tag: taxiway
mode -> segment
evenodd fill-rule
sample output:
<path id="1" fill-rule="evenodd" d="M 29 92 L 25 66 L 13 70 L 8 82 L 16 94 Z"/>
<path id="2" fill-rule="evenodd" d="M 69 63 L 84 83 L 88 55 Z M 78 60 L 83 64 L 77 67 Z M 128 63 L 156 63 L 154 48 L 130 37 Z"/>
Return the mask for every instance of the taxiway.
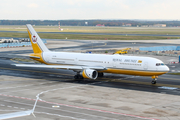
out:
<path id="1" fill-rule="evenodd" d="M 33 52 L 30 47 L 23 47 L 21 48 L 13 48 L 9 49 L 5 48 L 1 51 L 0 58 L 0 112 L 4 113 L 27 110 L 32 108 L 36 98 L 35 96 L 39 94 L 40 98 L 37 105 L 34 115 L 35 114 L 38 120 L 52 120 L 56 119 L 65 120 L 97 120 L 133 120 L 146 119 L 153 120 L 157 119 L 166 120 L 170 119 L 175 120 L 180 119 L 179 111 L 180 101 L 179 103 L 180 95 L 180 79 L 178 75 L 174 75 L 166 74 L 159 77 L 156 85 L 151 85 L 151 78 L 147 77 L 131 76 L 126 75 L 106 74 L 104 78 L 100 78 L 94 81 L 90 80 L 76 81 L 72 77 L 76 74 L 72 71 L 62 70 L 57 69 L 27 68 L 16 67 L 12 64 L 23 63 L 27 63 L 27 62 L 12 60 L 12 58 L 27 58 L 26 56 L 22 56 L 19 54 L 28 54 Z M 53 50 L 58 50 L 69 51 L 70 49 L 77 50 L 91 49 L 92 44 L 86 41 L 73 41 L 72 46 L 67 47 L 65 43 L 60 47 L 57 45 L 49 43 L 48 46 Z M 116 47 L 128 47 L 133 44 L 127 42 L 121 43 L 117 42 L 107 41 L 105 46 L 103 42 L 95 44 L 101 48 L 106 49 Z M 165 56 L 160 56 L 159 59 L 165 60 L 166 64 L 170 67 L 171 70 L 180 71 L 180 64 L 169 64 L 169 59 L 178 60 L 178 58 Z M 13 118 L 13 120 L 23 120 L 25 119 L 30 120 L 34 119 L 33 115 L 20 118 Z M 142 43 L 135 46 L 141 45 L 145 46 L 154 45 L 157 43 Z M 162 45 L 167 43 L 158 43 Z"/>

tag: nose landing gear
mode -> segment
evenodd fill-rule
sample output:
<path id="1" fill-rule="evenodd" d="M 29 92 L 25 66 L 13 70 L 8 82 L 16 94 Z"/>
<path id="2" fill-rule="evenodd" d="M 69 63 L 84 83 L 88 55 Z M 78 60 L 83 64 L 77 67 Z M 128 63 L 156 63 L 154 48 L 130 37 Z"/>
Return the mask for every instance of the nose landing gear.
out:
<path id="1" fill-rule="evenodd" d="M 158 76 L 152 76 L 152 80 L 153 79 L 151 83 L 153 84 L 157 84 L 156 83 Z"/>

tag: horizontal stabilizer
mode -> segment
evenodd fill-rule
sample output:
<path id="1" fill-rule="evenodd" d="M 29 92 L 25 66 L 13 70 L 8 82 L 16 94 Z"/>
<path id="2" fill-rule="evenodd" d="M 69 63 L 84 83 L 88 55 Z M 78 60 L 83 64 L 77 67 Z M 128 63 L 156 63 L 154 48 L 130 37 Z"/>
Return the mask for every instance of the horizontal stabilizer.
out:
<path id="1" fill-rule="evenodd" d="M 40 59 L 40 57 L 34 56 L 30 56 L 30 58 L 33 58 Z"/>

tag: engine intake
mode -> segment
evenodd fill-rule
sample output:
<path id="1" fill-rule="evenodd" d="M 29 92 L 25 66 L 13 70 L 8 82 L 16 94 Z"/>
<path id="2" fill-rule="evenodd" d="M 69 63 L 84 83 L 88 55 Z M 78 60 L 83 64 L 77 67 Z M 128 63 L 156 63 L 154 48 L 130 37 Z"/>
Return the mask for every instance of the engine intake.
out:
<path id="1" fill-rule="evenodd" d="M 84 78 L 91 79 L 96 79 L 98 76 L 98 72 L 96 70 L 90 69 L 85 69 L 84 71 L 83 69 L 82 75 Z"/>

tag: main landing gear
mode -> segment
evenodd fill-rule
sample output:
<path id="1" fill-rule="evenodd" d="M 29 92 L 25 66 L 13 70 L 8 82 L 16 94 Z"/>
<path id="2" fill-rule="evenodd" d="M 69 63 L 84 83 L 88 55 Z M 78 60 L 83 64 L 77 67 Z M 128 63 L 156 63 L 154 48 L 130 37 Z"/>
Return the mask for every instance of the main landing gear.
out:
<path id="1" fill-rule="evenodd" d="M 151 83 L 153 84 L 157 84 L 156 83 L 158 76 L 152 76 L 152 80 L 153 79 Z"/>
<path id="2" fill-rule="evenodd" d="M 81 72 L 77 72 L 77 73 L 74 77 L 75 81 L 79 82 L 77 83 L 83 82 L 83 78 L 84 80 L 83 76 L 79 73 Z"/>
<path id="3" fill-rule="evenodd" d="M 82 75 L 81 76 L 80 72 L 77 72 L 77 73 L 74 77 L 75 80 L 83 80 L 84 79 Z M 104 75 L 104 73 L 100 72 L 98 73 L 98 77 L 103 77 Z"/>
<path id="4" fill-rule="evenodd" d="M 77 72 L 77 73 L 74 77 L 75 80 L 83 80 L 84 79 L 82 75 L 81 76 L 80 72 Z"/>
<path id="5" fill-rule="evenodd" d="M 100 72 L 98 72 L 98 77 L 103 77 L 104 75 L 104 73 Z"/>

